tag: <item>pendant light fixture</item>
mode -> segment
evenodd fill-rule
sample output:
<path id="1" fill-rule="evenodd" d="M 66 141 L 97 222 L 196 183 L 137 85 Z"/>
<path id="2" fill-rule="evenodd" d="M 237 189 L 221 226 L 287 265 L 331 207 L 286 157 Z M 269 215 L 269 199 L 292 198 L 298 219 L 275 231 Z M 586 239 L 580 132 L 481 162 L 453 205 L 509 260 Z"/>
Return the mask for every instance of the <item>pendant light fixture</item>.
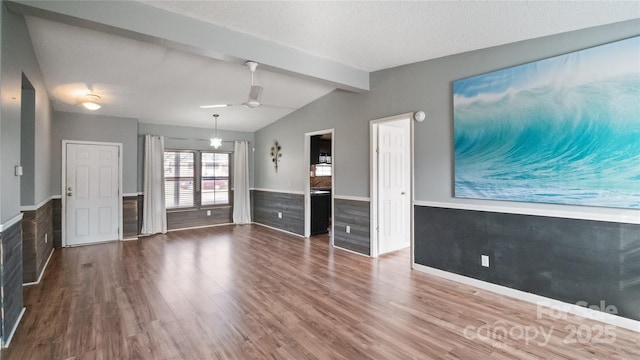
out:
<path id="1" fill-rule="evenodd" d="M 220 114 L 213 114 L 214 119 L 215 123 L 215 131 L 214 138 L 210 139 L 210 146 L 214 147 L 216 149 L 221 146 L 222 140 L 222 139 L 218 137 L 217 128 L 217 122 L 219 115 Z"/>

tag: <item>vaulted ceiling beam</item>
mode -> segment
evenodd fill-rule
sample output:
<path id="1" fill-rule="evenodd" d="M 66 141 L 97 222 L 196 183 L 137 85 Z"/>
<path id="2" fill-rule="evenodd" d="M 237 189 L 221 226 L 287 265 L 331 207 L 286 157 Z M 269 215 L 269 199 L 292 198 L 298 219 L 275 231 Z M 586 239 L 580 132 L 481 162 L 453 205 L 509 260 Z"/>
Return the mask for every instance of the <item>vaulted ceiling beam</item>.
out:
<path id="1" fill-rule="evenodd" d="M 369 91 L 369 73 L 349 66 L 270 41 L 235 31 L 203 21 L 134 1 L 32 1 L 17 0 L 5 2 L 10 10 L 24 15 L 28 15 L 88 28 L 139 40 L 155 43 L 171 48 L 186 51 L 220 60 L 242 63 L 248 59 L 260 63 L 262 67 L 272 71 L 317 79 L 337 88 L 357 92 Z"/>

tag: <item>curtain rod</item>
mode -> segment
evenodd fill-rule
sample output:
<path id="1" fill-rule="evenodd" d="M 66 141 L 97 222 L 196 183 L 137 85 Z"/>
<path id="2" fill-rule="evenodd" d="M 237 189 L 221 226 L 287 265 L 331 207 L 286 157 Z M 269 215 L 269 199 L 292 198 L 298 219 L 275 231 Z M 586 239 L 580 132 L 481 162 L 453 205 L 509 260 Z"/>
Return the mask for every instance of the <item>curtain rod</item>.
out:
<path id="1" fill-rule="evenodd" d="M 166 139 L 176 140 L 191 141 L 201 141 L 208 142 L 211 140 L 209 139 L 204 139 L 186 138 L 174 137 L 166 136 L 162 136 Z M 245 140 L 222 140 L 222 142 L 234 143 L 236 141 L 246 141 L 247 143 L 251 143 L 251 141 Z M 138 137 L 143 137 L 148 134 L 139 134 Z"/>

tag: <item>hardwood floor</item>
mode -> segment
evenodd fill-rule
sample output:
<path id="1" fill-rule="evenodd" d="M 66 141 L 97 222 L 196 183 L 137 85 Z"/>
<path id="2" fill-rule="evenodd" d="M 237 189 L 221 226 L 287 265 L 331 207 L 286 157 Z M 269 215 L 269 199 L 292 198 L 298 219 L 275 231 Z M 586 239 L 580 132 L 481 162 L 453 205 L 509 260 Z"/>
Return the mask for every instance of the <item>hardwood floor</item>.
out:
<path id="1" fill-rule="evenodd" d="M 25 288 L 26 313 L 8 349 L 3 350 L 2 359 L 419 359 L 640 359 L 639 334 L 620 328 L 595 336 L 603 324 L 573 317 L 557 320 L 545 315 L 538 319 L 536 306 L 475 288 L 410 270 L 408 250 L 372 259 L 329 247 L 327 236 L 303 239 L 258 226 L 229 226 L 183 231 L 131 241 L 56 250 L 41 284 Z M 539 331 L 534 339 L 532 328 L 550 335 L 548 341 Z M 572 326 L 580 331 L 572 335 Z"/>

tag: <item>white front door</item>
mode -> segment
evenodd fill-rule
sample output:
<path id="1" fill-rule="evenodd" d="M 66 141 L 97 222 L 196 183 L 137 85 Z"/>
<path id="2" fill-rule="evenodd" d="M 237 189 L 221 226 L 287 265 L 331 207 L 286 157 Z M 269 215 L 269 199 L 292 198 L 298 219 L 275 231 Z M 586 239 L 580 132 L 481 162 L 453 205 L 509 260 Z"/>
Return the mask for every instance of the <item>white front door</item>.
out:
<path id="1" fill-rule="evenodd" d="M 66 197 L 65 211 L 66 231 L 66 245 L 69 246 L 101 242 L 119 239 L 120 194 L 119 185 L 120 176 L 119 171 L 119 147 L 115 145 L 99 145 L 66 143 L 66 150 L 65 191 L 62 195 Z"/>
<path id="2" fill-rule="evenodd" d="M 380 124 L 378 134 L 378 247 L 378 254 L 394 251 L 410 246 L 410 147 L 409 142 L 410 130 L 407 122 L 399 122 L 395 124 Z"/>

